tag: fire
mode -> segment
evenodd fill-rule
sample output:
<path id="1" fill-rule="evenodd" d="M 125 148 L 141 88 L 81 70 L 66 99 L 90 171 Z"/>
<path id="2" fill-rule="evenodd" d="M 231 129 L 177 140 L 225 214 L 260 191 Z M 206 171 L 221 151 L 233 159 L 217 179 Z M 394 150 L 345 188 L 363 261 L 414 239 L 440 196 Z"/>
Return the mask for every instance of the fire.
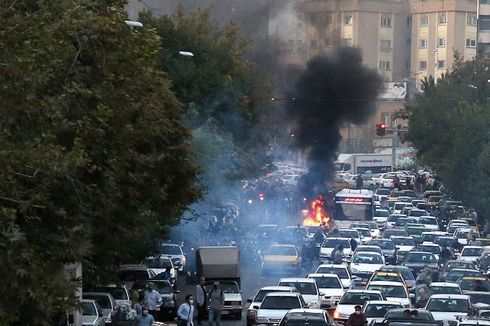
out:
<path id="1" fill-rule="evenodd" d="M 323 223 L 328 224 L 330 220 L 330 216 L 326 213 L 324 208 L 325 200 L 322 196 L 320 196 L 311 202 L 309 210 L 305 212 L 305 218 L 303 222 L 303 226 L 318 226 Z"/>

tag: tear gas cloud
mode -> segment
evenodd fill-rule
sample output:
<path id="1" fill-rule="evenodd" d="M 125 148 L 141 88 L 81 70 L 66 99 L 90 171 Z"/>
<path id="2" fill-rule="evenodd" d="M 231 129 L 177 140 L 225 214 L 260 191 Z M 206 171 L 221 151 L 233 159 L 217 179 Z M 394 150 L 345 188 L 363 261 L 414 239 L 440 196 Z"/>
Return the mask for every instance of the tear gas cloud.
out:
<path id="1" fill-rule="evenodd" d="M 343 46 L 330 56 L 317 56 L 309 61 L 305 69 L 299 76 L 288 96 L 287 112 L 288 116 L 295 124 L 295 147 L 307 153 L 307 162 L 308 172 L 300 181 L 298 185 L 298 193 L 310 198 L 325 190 L 325 183 L 333 178 L 334 168 L 334 162 L 337 156 L 338 145 L 341 139 L 340 129 L 343 125 L 351 123 L 358 125 L 366 122 L 375 109 L 375 100 L 382 89 L 382 78 L 376 71 L 363 66 L 361 49 Z"/>

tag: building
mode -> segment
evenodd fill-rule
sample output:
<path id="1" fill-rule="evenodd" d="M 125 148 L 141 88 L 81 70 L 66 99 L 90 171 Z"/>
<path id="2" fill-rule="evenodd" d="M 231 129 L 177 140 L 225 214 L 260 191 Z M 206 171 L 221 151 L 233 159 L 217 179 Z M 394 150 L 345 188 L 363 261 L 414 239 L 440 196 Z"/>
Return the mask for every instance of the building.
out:
<path id="1" fill-rule="evenodd" d="M 490 0 L 478 0 L 478 41 L 479 45 L 484 52 L 487 58 L 490 58 Z"/>
<path id="2" fill-rule="evenodd" d="M 420 89 L 421 84 L 420 80 L 428 76 L 433 76 L 437 78 L 452 68 L 455 52 L 465 59 L 471 59 L 476 55 L 477 37 L 477 0 L 412 0 L 409 5 L 412 16 L 412 63 L 413 73 L 412 77 L 415 81 L 417 88 Z"/>

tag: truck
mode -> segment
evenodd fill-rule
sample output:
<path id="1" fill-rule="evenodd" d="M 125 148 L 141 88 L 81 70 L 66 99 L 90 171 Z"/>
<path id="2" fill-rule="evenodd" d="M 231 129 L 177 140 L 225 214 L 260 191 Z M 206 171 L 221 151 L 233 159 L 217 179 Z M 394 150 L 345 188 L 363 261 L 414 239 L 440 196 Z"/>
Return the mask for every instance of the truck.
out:
<path id="1" fill-rule="evenodd" d="M 358 153 L 356 154 L 339 154 L 337 161 L 335 162 L 336 168 L 338 172 L 347 172 L 351 174 L 364 174 L 369 173 L 373 174 L 380 173 L 393 172 L 393 156 L 390 154 L 366 153 Z"/>
<path id="2" fill-rule="evenodd" d="M 208 293 L 211 291 L 215 282 L 219 282 L 224 294 L 224 306 L 222 311 L 222 315 L 233 315 L 236 319 L 241 320 L 242 316 L 243 303 L 241 287 L 240 262 L 240 249 L 235 246 L 203 246 L 196 249 L 196 275 L 198 278 L 205 277 L 206 281 L 206 288 Z"/>

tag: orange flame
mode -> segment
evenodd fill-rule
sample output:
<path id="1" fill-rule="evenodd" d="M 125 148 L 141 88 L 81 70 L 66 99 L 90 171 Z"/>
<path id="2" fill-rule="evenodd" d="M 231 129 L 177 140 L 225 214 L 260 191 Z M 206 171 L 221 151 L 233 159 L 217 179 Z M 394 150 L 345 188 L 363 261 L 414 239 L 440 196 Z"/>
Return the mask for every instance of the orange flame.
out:
<path id="1" fill-rule="evenodd" d="M 320 196 L 311 202 L 310 208 L 306 214 L 303 224 L 305 226 L 318 226 L 323 223 L 328 224 L 330 220 L 330 216 L 325 212 L 324 207 L 325 202 L 324 197 Z"/>

